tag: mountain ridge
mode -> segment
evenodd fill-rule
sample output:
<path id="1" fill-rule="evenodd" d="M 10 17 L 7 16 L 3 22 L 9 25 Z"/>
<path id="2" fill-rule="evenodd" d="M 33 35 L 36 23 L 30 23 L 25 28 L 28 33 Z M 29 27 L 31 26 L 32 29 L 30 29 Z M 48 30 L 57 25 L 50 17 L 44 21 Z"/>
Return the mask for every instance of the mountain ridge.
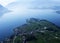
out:
<path id="1" fill-rule="evenodd" d="M 22 25 L 17 27 L 13 30 L 14 32 L 14 34 L 9 38 L 4 41 L 4 43 L 6 42 L 7 43 L 54 43 L 52 42 L 56 43 L 60 43 L 60 28 L 57 28 L 59 27 L 54 24 L 46 20 L 40 20 L 35 18 L 31 18 L 27 20 L 26 19 L 26 23 Z"/>

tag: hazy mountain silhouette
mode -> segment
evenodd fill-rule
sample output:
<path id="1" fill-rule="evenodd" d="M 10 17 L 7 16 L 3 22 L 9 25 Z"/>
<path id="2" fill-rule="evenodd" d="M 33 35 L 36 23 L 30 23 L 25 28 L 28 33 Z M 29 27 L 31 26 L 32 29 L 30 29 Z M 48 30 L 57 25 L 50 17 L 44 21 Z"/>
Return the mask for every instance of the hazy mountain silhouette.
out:
<path id="1" fill-rule="evenodd" d="M 53 9 L 56 10 L 60 10 L 60 6 L 54 6 Z"/>
<path id="2" fill-rule="evenodd" d="M 10 12 L 8 9 L 1 5 L 0 6 L 0 16 L 1 16 L 6 13 Z"/>

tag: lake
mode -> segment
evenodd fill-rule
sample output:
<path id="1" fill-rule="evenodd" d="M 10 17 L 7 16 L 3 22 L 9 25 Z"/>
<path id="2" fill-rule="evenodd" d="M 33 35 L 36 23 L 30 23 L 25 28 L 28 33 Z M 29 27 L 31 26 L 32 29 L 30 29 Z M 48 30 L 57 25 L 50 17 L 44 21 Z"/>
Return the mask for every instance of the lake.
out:
<path id="1" fill-rule="evenodd" d="M 21 8 L 21 6 L 18 7 L 14 7 L 10 8 L 12 7 L 7 8 L 12 10 L 12 11 L 8 13 L 6 13 L 2 16 L 0 18 L 0 39 L 3 40 L 3 38 L 7 38 L 8 37 L 13 33 L 13 29 L 25 23 L 26 23 L 26 19 L 33 18 L 44 19 L 49 21 L 55 24 L 60 27 L 60 21 L 59 17 L 60 19 L 60 14 L 58 14 L 54 11 L 56 10 L 48 9 L 38 9 L 40 10 L 36 9 L 31 9 L 27 8 L 29 9 Z M 23 6 L 22 5 L 22 7 L 23 7 Z M 19 7 L 20 7 L 20 8 L 19 9 Z"/>

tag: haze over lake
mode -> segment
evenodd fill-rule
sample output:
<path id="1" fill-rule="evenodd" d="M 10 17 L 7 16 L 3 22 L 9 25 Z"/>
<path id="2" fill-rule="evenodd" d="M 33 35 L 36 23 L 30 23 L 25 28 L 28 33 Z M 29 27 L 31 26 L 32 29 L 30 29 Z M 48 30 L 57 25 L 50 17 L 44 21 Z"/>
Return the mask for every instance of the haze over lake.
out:
<path id="1" fill-rule="evenodd" d="M 29 18 L 38 18 L 38 19 L 44 19 L 47 20 L 55 24 L 60 27 L 60 19 L 59 18 L 60 18 L 60 14 L 56 13 L 57 10 L 60 11 L 60 10 L 58 10 L 58 8 L 56 6 L 60 6 L 59 4 L 60 4 L 60 1 L 58 0 L 55 1 L 54 0 L 49 0 L 47 1 L 47 0 L 44 1 L 44 0 L 41 1 L 41 0 L 31 0 L 31 1 L 28 1 L 28 0 L 23 1 L 25 0 L 19 1 L 19 0 L 12 2 L 6 5 L 5 8 L 6 8 L 12 12 L 4 13 L 4 14 L 2 14 L 2 16 L 0 16 L 0 37 L 2 39 L 12 34 L 11 33 L 13 33 L 13 30 L 14 28 L 23 24 L 26 23 L 26 19 L 29 19 Z M 4 7 L 4 4 L 3 7 Z M 60 9 L 60 8 L 59 9 Z"/>

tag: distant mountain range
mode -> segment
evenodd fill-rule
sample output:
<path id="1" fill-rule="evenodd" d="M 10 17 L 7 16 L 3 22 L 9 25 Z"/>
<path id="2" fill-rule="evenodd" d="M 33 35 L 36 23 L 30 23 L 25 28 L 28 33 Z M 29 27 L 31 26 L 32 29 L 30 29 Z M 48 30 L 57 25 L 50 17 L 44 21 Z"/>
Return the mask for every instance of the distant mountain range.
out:
<path id="1" fill-rule="evenodd" d="M 9 10 L 3 6 L 1 4 L 0 7 L 0 16 L 1 16 L 6 13 L 10 12 L 10 10 Z"/>
<path id="2" fill-rule="evenodd" d="M 45 9 L 49 9 L 54 10 L 54 13 L 60 14 L 60 6 L 55 6 L 45 7 L 47 6 L 38 8 L 37 6 L 35 7 L 30 6 L 29 9 L 34 9 L 32 10 L 36 9 L 35 10 Z M 9 9 L 13 8 L 11 9 L 15 8 L 13 7 L 20 8 L 19 6 L 23 4 L 19 2 L 13 2 L 9 4 L 8 3 L 7 8 Z"/>
<path id="3" fill-rule="evenodd" d="M 53 9 L 56 10 L 60 10 L 60 6 L 54 6 Z"/>
<path id="4" fill-rule="evenodd" d="M 54 11 L 58 14 L 60 14 L 60 6 L 55 6 L 51 9 L 56 10 Z"/>

